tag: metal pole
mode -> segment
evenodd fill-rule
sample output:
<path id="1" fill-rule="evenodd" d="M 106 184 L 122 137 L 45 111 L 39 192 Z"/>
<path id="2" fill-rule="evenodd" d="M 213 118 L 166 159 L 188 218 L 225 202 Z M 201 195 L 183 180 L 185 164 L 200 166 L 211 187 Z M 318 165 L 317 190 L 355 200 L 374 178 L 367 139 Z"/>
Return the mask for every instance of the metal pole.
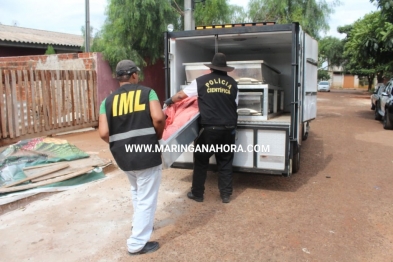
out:
<path id="1" fill-rule="evenodd" d="M 168 32 L 165 32 L 164 35 L 164 46 L 165 58 L 164 62 L 165 74 L 165 95 L 164 99 L 165 99 L 169 98 L 170 90 L 169 92 L 170 87 L 169 80 L 169 62 L 168 39 Z"/>
<path id="2" fill-rule="evenodd" d="M 192 1 L 193 0 L 185 0 L 184 3 L 184 30 L 193 30 L 194 28 L 193 23 L 194 25 L 193 18 Z"/>
<path id="3" fill-rule="evenodd" d="M 85 52 L 90 52 L 90 26 L 89 9 L 89 0 L 85 0 L 85 16 L 86 20 L 85 25 Z"/>

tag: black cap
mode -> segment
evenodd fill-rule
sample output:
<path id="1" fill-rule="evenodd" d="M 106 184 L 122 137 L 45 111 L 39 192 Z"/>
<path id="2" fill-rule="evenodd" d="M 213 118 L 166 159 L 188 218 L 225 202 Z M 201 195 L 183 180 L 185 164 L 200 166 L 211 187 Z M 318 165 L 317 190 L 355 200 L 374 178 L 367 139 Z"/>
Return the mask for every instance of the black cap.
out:
<path id="1" fill-rule="evenodd" d="M 140 70 L 133 61 L 129 60 L 123 60 L 119 62 L 116 67 L 116 75 L 119 76 L 126 75 L 130 75 L 136 72 L 140 71 Z"/>

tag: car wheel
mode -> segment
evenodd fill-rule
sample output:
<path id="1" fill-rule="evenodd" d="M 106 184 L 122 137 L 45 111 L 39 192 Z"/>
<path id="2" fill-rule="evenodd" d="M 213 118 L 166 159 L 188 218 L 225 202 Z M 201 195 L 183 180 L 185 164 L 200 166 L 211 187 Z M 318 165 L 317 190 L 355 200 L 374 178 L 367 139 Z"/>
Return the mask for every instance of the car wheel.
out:
<path id="1" fill-rule="evenodd" d="M 372 102 L 371 105 L 372 103 L 371 110 L 375 110 L 375 106 Z"/>
<path id="2" fill-rule="evenodd" d="M 393 129 L 393 125 L 390 119 L 389 113 L 386 108 L 385 113 L 385 114 L 383 118 L 383 125 L 384 129 L 389 129 L 389 130 Z"/>
<path id="3" fill-rule="evenodd" d="M 378 105 L 376 102 L 375 111 L 375 117 L 374 115 L 375 120 L 382 120 L 382 116 L 379 114 L 378 109 Z"/>
<path id="4" fill-rule="evenodd" d="M 308 132 L 305 132 L 302 137 L 302 141 L 303 141 L 307 140 L 308 136 Z"/>

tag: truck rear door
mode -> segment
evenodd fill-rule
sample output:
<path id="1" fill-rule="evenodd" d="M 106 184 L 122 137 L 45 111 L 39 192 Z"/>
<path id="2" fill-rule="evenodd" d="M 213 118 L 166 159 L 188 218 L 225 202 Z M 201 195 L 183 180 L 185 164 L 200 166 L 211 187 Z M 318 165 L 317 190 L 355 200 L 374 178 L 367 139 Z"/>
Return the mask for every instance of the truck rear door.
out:
<path id="1" fill-rule="evenodd" d="M 303 117 L 302 121 L 305 122 L 316 118 L 317 106 L 317 77 L 318 45 L 317 41 L 311 38 L 307 33 L 303 33 L 304 38 L 303 45 L 303 50 L 299 53 L 304 55 L 302 60 L 304 64 L 303 77 Z"/>

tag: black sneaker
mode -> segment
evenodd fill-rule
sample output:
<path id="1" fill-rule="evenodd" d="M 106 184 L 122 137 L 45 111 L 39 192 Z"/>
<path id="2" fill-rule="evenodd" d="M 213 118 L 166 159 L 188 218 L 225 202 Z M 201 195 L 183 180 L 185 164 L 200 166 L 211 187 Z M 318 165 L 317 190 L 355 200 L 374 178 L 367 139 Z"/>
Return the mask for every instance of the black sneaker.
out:
<path id="1" fill-rule="evenodd" d="M 137 255 L 151 253 L 159 249 L 159 243 L 154 241 L 150 242 L 147 242 L 143 248 L 140 251 L 132 253 L 133 252 L 129 252 L 130 255 Z"/>
<path id="2" fill-rule="evenodd" d="M 197 202 L 203 202 L 204 199 L 203 196 L 201 197 L 194 196 L 192 192 L 188 192 L 187 195 L 188 198 L 193 200 Z"/>
<path id="3" fill-rule="evenodd" d="M 230 196 L 229 195 L 227 196 L 221 196 L 222 202 L 225 203 L 229 203 L 230 201 Z"/>

